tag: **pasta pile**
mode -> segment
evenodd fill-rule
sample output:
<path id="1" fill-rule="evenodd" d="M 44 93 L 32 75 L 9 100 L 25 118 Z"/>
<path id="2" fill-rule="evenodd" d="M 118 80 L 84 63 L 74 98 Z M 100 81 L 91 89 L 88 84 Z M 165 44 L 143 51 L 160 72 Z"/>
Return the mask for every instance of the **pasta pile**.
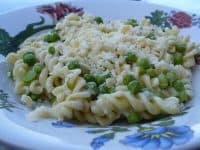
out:
<path id="1" fill-rule="evenodd" d="M 50 32 L 29 38 L 22 44 L 17 52 L 8 54 L 7 58 L 7 62 L 14 65 L 12 72 L 10 72 L 13 78 L 16 93 L 22 95 L 21 101 L 29 107 L 36 107 L 36 109 L 29 113 L 27 117 L 30 121 L 35 121 L 42 118 L 54 118 L 62 120 L 74 120 L 82 122 L 97 123 L 101 125 L 108 125 L 121 118 L 127 118 L 129 123 L 138 123 L 145 120 L 153 119 L 161 115 L 176 114 L 180 112 L 185 103 L 192 98 L 191 69 L 195 64 L 194 56 L 199 53 L 199 47 L 194 43 L 190 42 L 189 36 L 185 37 L 178 35 L 179 31 L 176 27 L 163 29 L 151 24 L 149 20 L 143 19 L 139 25 L 135 19 L 129 19 L 126 21 L 109 21 L 105 22 L 101 17 L 94 17 L 86 13 L 81 16 L 72 13 L 57 23 L 56 27 Z"/>

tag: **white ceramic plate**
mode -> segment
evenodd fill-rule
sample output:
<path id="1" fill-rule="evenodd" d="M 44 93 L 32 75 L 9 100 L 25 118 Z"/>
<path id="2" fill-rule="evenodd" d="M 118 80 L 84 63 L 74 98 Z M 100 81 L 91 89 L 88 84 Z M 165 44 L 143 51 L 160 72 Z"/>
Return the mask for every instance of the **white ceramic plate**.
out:
<path id="1" fill-rule="evenodd" d="M 117 150 L 130 149 L 190 149 L 194 147 L 200 146 L 199 140 L 200 138 L 200 119 L 198 115 L 200 114 L 200 104 L 199 100 L 200 94 L 198 91 L 200 87 L 198 83 L 200 83 L 200 66 L 195 66 L 193 73 L 193 85 L 194 97 L 184 112 L 178 115 L 165 118 L 157 121 L 144 124 L 132 125 L 120 125 L 118 124 L 106 127 L 95 126 L 86 124 L 82 125 L 74 123 L 57 121 L 52 119 L 48 120 L 44 120 L 34 123 L 25 120 L 25 115 L 29 110 L 19 102 L 19 97 L 14 94 L 12 82 L 7 77 L 8 66 L 3 62 L 0 65 L 0 141 L 15 146 L 28 149 L 75 149 L 80 150 L 93 149 L 113 149 Z M 88 0 L 84 1 L 80 0 L 74 0 L 70 4 L 59 3 L 46 6 L 40 6 L 28 8 L 5 14 L 0 16 L 0 53 L 5 56 L 8 52 L 16 51 L 18 46 L 28 37 L 51 28 L 61 18 L 71 12 L 79 12 L 86 11 L 97 16 L 101 16 L 106 19 L 122 19 L 133 18 L 140 20 L 144 17 L 149 18 L 153 24 L 164 27 L 169 27 L 176 24 L 180 29 L 182 34 L 190 34 L 192 41 L 200 42 L 199 36 L 200 34 L 200 17 L 196 15 L 156 5 L 145 3 L 141 1 L 129 1 L 131 0 L 116 1 L 112 0 L 108 1 L 103 0 L 99 1 Z M 0 60 L 4 60 L 3 55 Z"/>

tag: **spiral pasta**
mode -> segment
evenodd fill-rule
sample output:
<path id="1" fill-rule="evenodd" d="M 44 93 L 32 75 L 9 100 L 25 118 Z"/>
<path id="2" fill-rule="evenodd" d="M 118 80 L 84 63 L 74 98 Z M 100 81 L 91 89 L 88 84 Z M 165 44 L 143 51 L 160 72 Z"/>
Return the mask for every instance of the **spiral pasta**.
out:
<path id="1" fill-rule="evenodd" d="M 130 106 L 135 112 L 145 112 L 145 111 L 153 115 L 157 115 L 163 113 L 171 114 L 175 114 L 179 112 L 180 110 L 178 102 L 178 99 L 175 97 L 171 97 L 167 99 L 163 100 L 160 98 L 155 96 L 151 97 L 150 95 L 145 93 L 141 93 L 137 96 L 132 95 L 128 92 L 124 92 L 118 91 L 118 92 L 111 94 L 104 95 L 100 98 L 94 103 L 92 104 L 91 108 L 92 112 L 100 116 L 104 115 L 108 115 L 112 112 L 124 113 L 127 109 L 128 111 Z M 153 100 L 152 102 L 149 100 Z"/>
<path id="2" fill-rule="evenodd" d="M 121 118 L 126 118 L 129 123 L 136 123 L 146 120 L 153 119 L 160 115 L 167 115 L 179 113 L 185 103 L 192 98 L 192 74 L 191 69 L 195 64 L 194 56 L 199 54 L 199 46 L 191 42 L 189 36 L 180 36 L 177 27 L 162 29 L 151 24 L 149 20 L 145 19 L 138 23 L 133 18 L 126 21 L 112 21 L 104 22 L 102 18 L 98 17 L 94 17 L 86 13 L 81 16 L 74 14 L 70 14 L 60 21 L 52 31 L 29 38 L 21 45 L 19 51 L 7 55 L 7 62 L 13 65 L 12 74 L 16 93 L 22 95 L 21 102 L 31 108 L 37 107 L 27 115 L 28 120 L 35 121 L 44 118 L 55 118 L 61 120 L 75 120 L 82 122 L 96 123 L 102 125 L 108 125 Z"/>

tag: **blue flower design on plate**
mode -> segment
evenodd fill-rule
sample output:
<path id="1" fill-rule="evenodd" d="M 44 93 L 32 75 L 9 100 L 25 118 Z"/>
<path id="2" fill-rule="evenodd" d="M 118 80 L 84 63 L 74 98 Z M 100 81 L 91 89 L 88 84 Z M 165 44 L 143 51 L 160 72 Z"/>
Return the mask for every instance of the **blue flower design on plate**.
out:
<path id="1" fill-rule="evenodd" d="M 57 122 L 52 122 L 52 126 L 59 128 L 67 127 L 68 128 L 77 126 L 77 124 L 67 122 L 63 121 L 55 121 Z"/>
<path id="2" fill-rule="evenodd" d="M 187 143 L 192 137 L 193 135 L 193 131 L 187 126 L 165 126 L 167 127 L 149 128 L 144 128 L 138 132 L 132 135 L 127 136 L 122 140 L 119 142 L 125 145 L 135 147 L 139 147 L 146 150 L 153 149 L 151 150 L 160 149 L 169 149 L 174 145 L 179 145 Z"/>
<path id="3" fill-rule="evenodd" d="M 97 150 L 101 148 L 105 143 L 113 139 L 114 137 L 114 133 L 107 133 L 109 134 L 105 134 L 95 138 L 93 140 L 91 143 L 91 147 L 95 150 Z"/>

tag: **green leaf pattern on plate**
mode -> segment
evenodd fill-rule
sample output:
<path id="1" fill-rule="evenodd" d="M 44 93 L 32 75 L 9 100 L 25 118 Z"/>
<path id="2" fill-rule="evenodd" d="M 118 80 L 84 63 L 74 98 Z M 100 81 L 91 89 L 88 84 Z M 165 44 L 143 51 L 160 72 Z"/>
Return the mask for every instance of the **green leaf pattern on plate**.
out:
<path id="1" fill-rule="evenodd" d="M 164 29 L 164 28 L 169 27 L 167 28 L 171 28 L 171 25 L 168 20 L 168 13 L 165 12 L 161 10 L 155 10 L 153 13 L 152 11 L 150 16 L 146 16 L 147 19 L 150 19 L 150 22 L 155 25 L 159 26 Z"/>
<path id="2" fill-rule="evenodd" d="M 0 89 L 0 109 L 5 109 L 11 112 L 12 112 L 12 108 L 15 108 L 15 104 L 9 101 L 8 100 L 8 94 L 6 93 L 4 93 L 4 91 Z"/>
<path id="3" fill-rule="evenodd" d="M 16 52 L 18 49 L 19 45 L 23 42 L 29 37 L 41 31 L 49 29 L 51 29 L 56 25 L 44 25 L 45 21 L 46 20 L 42 17 L 40 17 L 40 21 L 38 22 L 32 23 L 26 26 L 25 30 L 22 31 L 17 34 L 16 36 L 12 37 L 10 36 L 8 32 L 3 29 L 0 29 L 0 54 L 3 54 L 5 56 L 10 52 Z"/>

